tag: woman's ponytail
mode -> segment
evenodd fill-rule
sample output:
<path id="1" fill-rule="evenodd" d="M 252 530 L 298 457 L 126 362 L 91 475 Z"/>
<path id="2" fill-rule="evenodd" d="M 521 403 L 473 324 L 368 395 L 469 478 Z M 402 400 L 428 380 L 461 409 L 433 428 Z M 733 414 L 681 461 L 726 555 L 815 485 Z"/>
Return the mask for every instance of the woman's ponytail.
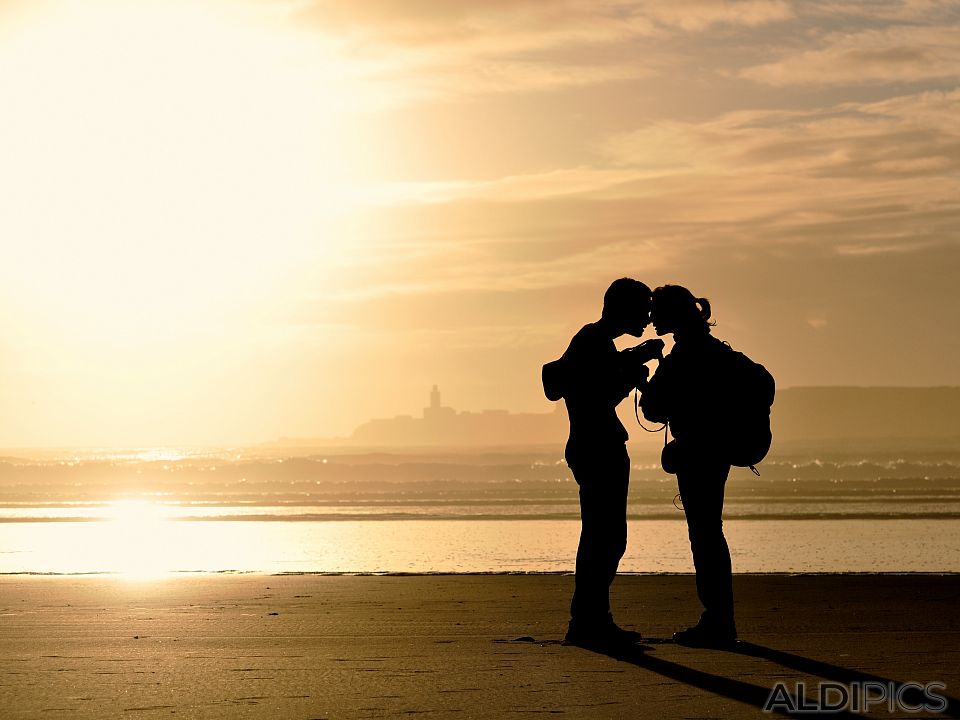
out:
<path id="1" fill-rule="evenodd" d="M 710 301 L 705 298 L 697 298 L 693 301 L 697 304 L 697 307 L 700 311 L 700 317 L 703 318 L 703 323 L 708 327 L 712 327 L 717 324 L 716 321 L 710 322 Z"/>
<path id="2" fill-rule="evenodd" d="M 711 317 L 711 306 L 707 298 L 695 298 L 695 302 L 700 310 L 700 313 L 704 321 L 710 324 L 709 321 Z"/>

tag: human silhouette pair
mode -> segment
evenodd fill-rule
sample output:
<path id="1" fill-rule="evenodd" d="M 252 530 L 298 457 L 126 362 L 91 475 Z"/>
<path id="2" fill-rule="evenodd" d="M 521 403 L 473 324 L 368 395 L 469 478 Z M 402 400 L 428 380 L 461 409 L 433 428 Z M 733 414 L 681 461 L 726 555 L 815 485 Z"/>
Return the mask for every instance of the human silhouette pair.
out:
<path id="1" fill-rule="evenodd" d="M 547 398 L 564 400 L 571 426 L 564 456 L 579 487 L 581 531 L 576 560 L 575 585 L 566 640 L 569 644 L 604 650 L 635 644 L 642 639 L 639 633 L 622 629 L 615 623 L 610 610 L 609 589 L 626 548 L 627 534 L 626 514 L 630 467 L 626 444 L 629 435 L 616 414 L 616 406 L 636 388 L 641 393 L 640 408 L 649 421 L 668 423 L 675 440 L 664 459 L 665 469 L 676 473 L 687 524 L 696 575 L 697 592 L 704 610 L 698 623 L 673 635 L 676 642 L 694 646 L 724 647 L 736 642 L 730 554 L 722 529 L 723 490 L 731 466 L 716 438 L 716 397 L 712 390 L 719 346 L 727 347 L 711 335 L 711 304 L 681 286 L 667 285 L 653 289 L 633 278 L 620 278 L 605 291 L 600 319 L 579 329 L 560 359 L 544 366 L 543 383 Z M 663 341 L 654 339 L 620 352 L 613 341 L 625 334 L 640 338 L 651 321 L 658 336 L 671 334 L 675 343 L 669 355 L 662 357 Z M 661 360 L 652 378 L 646 363 Z"/>

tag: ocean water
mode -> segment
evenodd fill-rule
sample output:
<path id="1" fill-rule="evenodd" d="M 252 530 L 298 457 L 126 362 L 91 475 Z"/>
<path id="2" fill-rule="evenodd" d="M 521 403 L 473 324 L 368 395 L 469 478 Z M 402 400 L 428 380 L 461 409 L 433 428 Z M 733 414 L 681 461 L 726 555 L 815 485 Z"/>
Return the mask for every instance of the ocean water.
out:
<path id="1" fill-rule="evenodd" d="M 579 527 L 577 520 L 432 520 L 262 521 L 134 522 L 115 520 L 84 523 L 4 523 L 0 527 L 0 573 L 113 573 L 150 577 L 173 572 L 316 572 L 341 573 L 506 572 L 573 572 Z M 726 526 L 735 572 L 960 572 L 960 521 L 956 520 L 732 520 Z M 692 572 L 685 525 L 681 520 L 637 520 L 629 524 L 628 550 L 620 566 L 622 572 Z"/>
<path id="2" fill-rule="evenodd" d="M 131 576 L 154 576 L 172 572 L 572 572 L 579 530 L 577 488 L 564 464 L 549 452 L 449 453 L 330 453 L 302 456 L 258 451 L 162 450 L 72 453 L 58 451 L 0 458 L 0 573 L 119 573 Z M 960 572 L 960 452 L 926 450 L 895 453 L 889 450 L 819 453 L 805 450 L 768 459 L 759 478 L 744 469 L 733 469 L 727 488 L 725 525 L 736 572 Z M 653 456 L 635 458 L 631 474 L 629 549 L 620 566 L 623 572 L 691 572 L 684 520 L 673 478 L 662 473 Z"/>

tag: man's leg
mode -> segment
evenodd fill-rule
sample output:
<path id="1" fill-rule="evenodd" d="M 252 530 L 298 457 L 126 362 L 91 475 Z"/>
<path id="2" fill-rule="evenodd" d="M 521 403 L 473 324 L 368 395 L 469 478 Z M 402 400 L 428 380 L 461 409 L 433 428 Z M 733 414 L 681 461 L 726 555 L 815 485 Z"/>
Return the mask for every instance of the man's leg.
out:
<path id="1" fill-rule="evenodd" d="M 580 487 L 580 500 L 582 525 L 576 563 L 575 590 L 571 606 L 571 626 L 585 628 L 610 625 L 609 589 L 626 548 L 626 504 L 629 479 L 629 460 L 624 446 L 604 455 L 570 465 Z"/>

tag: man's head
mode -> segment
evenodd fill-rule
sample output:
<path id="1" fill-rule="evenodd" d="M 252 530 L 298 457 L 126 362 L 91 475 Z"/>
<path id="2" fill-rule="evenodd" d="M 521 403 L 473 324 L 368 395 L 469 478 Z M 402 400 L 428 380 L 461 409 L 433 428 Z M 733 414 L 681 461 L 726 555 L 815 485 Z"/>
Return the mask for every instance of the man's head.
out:
<path id="1" fill-rule="evenodd" d="M 651 298 L 651 292 L 646 284 L 631 278 L 621 278 L 614 281 L 604 293 L 602 319 L 609 324 L 617 334 L 628 334 L 638 337 L 642 335 L 649 321 Z"/>

